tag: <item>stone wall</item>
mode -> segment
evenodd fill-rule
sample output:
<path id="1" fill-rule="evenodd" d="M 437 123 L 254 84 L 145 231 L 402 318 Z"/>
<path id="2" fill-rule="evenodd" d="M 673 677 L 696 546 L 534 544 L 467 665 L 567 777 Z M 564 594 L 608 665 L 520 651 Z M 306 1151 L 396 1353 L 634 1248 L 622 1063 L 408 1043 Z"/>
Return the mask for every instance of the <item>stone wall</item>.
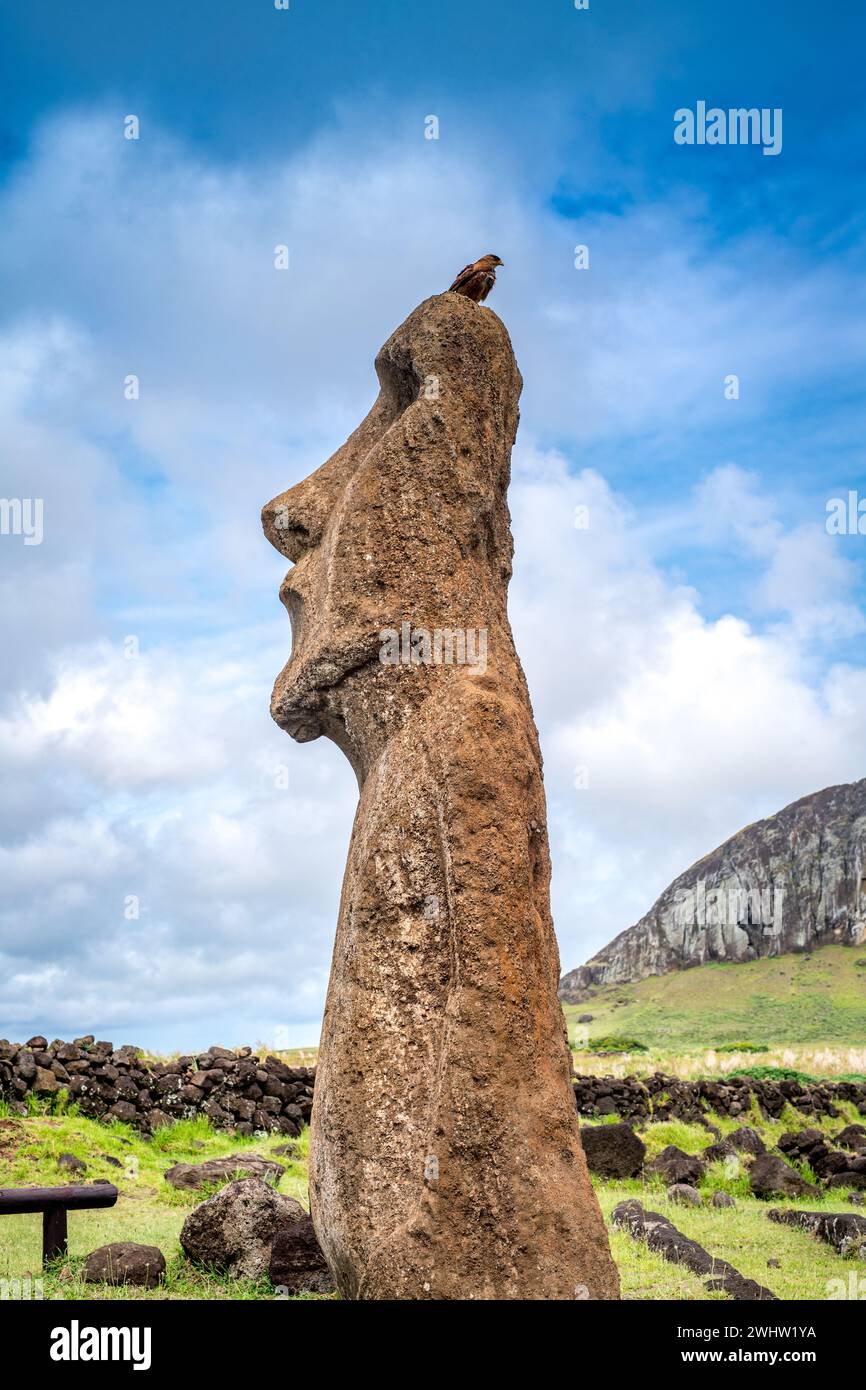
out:
<path id="1" fill-rule="evenodd" d="M 835 1102 L 842 1101 L 854 1103 L 861 1114 L 866 1114 L 866 1082 L 827 1081 L 804 1083 L 793 1080 L 770 1081 L 741 1076 L 727 1076 L 723 1079 L 684 1080 L 660 1073 L 644 1077 L 600 1077 L 580 1074 L 573 1079 L 578 1113 L 589 1116 L 617 1115 L 620 1119 L 636 1121 L 678 1119 L 701 1122 L 706 1111 L 735 1118 L 748 1113 L 754 1099 L 762 1113 L 769 1118 L 778 1118 L 787 1102 L 805 1115 L 834 1117 L 839 1114 Z"/>
<path id="2" fill-rule="evenodd" d="M 97 1041 L 91 1034 L 68 1043 L 36 1036 L 23 1045 L 0 1040 L 0 1093 L 24 1114 L 28 1095 L 48 1098 L 65 1089 L 83 1113 L 94 1118 L 109 1117 L 120 1119 L 148 1132 L 170 1121 L 206 1114 L 215 1125 L 247 1134 L 265 1130 L 295 1136 L 311 1116 L 314 1068 L 292 1068 L 270 1054 L 260 1059 L 249 1047 L 234 1051 L 219 1047 L 168 1062 L 147 1062 L 140 1049 L 126 1045 L 115 1050 L 111 1042 Z"/>
<path id="3" fill-rule="evenodd" d="M 248 1047 L 235 1051 L 218 1047 L 169 1062 L 147 1062 L 140 1049 L 129 1046 L 117 1048 L 88 1036 L 67 1043 L 36 1036 L 23 1045 L 0 1040 L 0 1093 L 25 1114 L 29 1094 L 48 1099 L 65 1088 L 86 1116 L 117 1118 L 148 1132 L 171 1120 L 206 1114 L 215 1125 L 246 1134 L 263 1131 L 297 1135 L 311 1113 L 316 1068 L 292 1068 L 270 1054 L 260 1059 Z M 866 1115 L 866 1083 L 827 1081 L 806 1084 L 792 1080 L 772 1081 L 732 1075 L 721 1079 L 683 1080 L 660 1072 L 646 1077 L 604 1077 L 577 1075 L 573 1083 L 578 1112 L 585 1116 L 617 1115 L 622 1120 L 641 1122 L 674 1118 L 700 1122 L 706 1111 L 735 1118 L 747 1114 L 754 1099 L 765 1117 L 778 1118 L 787 1102 L 807 1116 L 837 1116 L 836 1101 L 850 1102 Z"/>

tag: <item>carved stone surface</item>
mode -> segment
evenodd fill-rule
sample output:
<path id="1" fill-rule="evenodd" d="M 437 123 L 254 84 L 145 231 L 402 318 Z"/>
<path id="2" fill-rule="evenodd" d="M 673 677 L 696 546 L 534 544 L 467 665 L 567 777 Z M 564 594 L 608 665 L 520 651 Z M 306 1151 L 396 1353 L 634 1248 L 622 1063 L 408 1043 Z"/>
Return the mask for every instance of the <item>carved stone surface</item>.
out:
<path id="1" fill-rule="evenodd" d="M 271 713 L 300 742 L 326 734 L 346 753 L 358 776 L 360 797 L 345 874 L 319 1058 L 311 1142 L 311 1211 L 320 1243 L 343 1296 L 361 1299 L 606 1299 L 619 1297 L 618 1279 L 581 1147 L 557 988 L 558 956 L 549 907 L 549 858 L 540 751 L 523 674 L 505 610 L 513 547 L 506 498 L 521 382 L 506 329 L 494 313 L 448 292 L 423 302 L 380 350 L 376 364 L 381 391 L 369 414 L 343 447 L 314 474 L 264 507 L 267 538 L 295 564 L 280 590 L 294 628 L 291 659 L 276 682 Z"/>

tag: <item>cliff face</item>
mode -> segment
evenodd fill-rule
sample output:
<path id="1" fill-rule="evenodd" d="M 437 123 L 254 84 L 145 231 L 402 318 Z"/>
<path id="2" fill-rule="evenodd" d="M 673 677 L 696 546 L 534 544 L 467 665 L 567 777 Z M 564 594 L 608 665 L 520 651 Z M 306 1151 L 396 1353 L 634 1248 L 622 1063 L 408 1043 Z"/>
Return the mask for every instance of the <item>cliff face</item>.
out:
<path id="1" fill-rule="evenodd" d="M 812 950 L 828 943 L 858 945 L 866 938 L 866 781 L 830 787 L 794 802 L 776 815 L 746 827 L 673 881 L 641 920 L 618 936 L 585 965 L 566 974 L 560 982 L 559 997 L 566 1002 L 581 1002 L 593 986 L 634 980 L 712 961 L 746 961 L 761 956 Z"/>

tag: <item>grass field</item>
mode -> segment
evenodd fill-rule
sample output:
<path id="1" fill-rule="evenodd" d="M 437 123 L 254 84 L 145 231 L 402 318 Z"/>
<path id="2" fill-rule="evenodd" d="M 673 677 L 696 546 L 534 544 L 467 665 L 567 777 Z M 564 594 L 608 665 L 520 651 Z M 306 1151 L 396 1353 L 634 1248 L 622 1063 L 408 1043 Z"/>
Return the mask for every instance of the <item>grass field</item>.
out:
<path id="1" fill-rule="evenodd" d="M 74 1298 L 141 1298 L 164 1297 L 179 1299 L 272 1298 L 276 1296 L 267 1278 L 258 1284 L 222 1278 L 194 1270 L 184 1258 L 178 1240 L 185 1215 L 213 1191 L 178 1192 L 165 1181 L 163 1172 L 177 1162 L 196 1162 L 245 1151 L 273 1157 L 286 1167 L 277 1189 L 307 1204 L 307 1129 L 297 1142 L 297 1157 L 275 1156 L 272 1150 L 287 1141 L 282 1134 L 250 1139 L 213 1129 L 206 1117 L 165 1126 L 149 1141 L 129 1126 L 116 1122 L 108 1125 L 74 1114 L 35 1114 L 28 1118 L 0 1117 L 0 1187 L 49 1186 L 106 1178 L 120 1190 L 115 1208 L 69 1213 L 69 1259 L 43 1276 L 44 1297 Z M 120 1239 L 159 1246 L 168 1265 L 164 1288 L 157 1293 L 87 1285 L 80 1278 L 84 1257 L 97 1247 Z M 0 1279 L 40 1278 L 41 1244 L 41 1215 L 0 1218 Z M 57 1165 L 58 1156 L 66 1151 L 87 1163 L 87 1172 L 74 1180 Z"/>
<path id="2" fill-rule="evenodd" d="M 577 1071 L 621 1075 L 661 1070 L 682 1076 L 718 1075 L 765 1063 L 825 1077 L 866 1073 L 866 968 L 858 966 L 859 951 L 829 946 L 809 957 L 790 956 L 743 965 L 710 965 L 629 985 L 605 987 L 588 1003 L 565 1008 Z M 278 1135 L 246 1139 L 213 1129 L 205 1118 L 165 1126 L 150 1141 L 123 1123 L 101 1124 L 72 1112 L 35 1110 L 29 1118 L 12 1117 L 0 1103 L 0 1187 L 59 1184 L 70 1180 L 56 1160 L 67 1151 L 88 1164 L 80 1182 L 106 1177 L 121 1191 L 116 1208 L 70 1215 L 68 1259 L 41 1276 L 41 1217 L 0 1218 L 0 1280 L 41 1278 L 45 1298 L 274 1299 L 277 1295 L 267 1279 L 252 1284 L 194 1270 L 183 1257 L 178 1238 L 186 1214 L 209 1193 L 179 1193 L 164 1181 L 164 1171 L 177 1161 L 192 1162 L 247 1150 L 269 1156 L 285 1139 Z M 721 1188 L 735 1197 L 736 1209 L 673 1205 L 660 1181 L 595 1182 L 606 1219 L 623 1198 L 636 1196 L 649 1208 L 665 1213 L 687 1235 L 784 1299 L 824 1299 L 833 1296 L 834 1280 L 860 1279 L 866 1295 L 866 1266 L 842 1258 L 804 1232 L 769 1222 L 766 1204 L 751 1196 L 745 1169 L 733 1175 L 714 1164 L 700 1184 L 705 1199 Z M 626 1299 L 702 1299 L 726 1297 L 706 1290 L 700 1280 L 611 1227 L 611 1242 Z M 84 1256 L 101 1244 L 126 1239 L 160 1246 L 169 1266 L 163 1288 L 151 1293 L 82 1283 Z M 710 1140 L 707 1129 L 674 1121 L 648 1125 L 641 1133 L 651 1157 L 669 1143 L 698 1154 Z M 757 1124 L 770 1148 L 782 1131 L 816 1123 L 789 1108 L 780 1122 L 765 1122 L 758 1114 L 733 1120 L 710 1116 L 724 1133 L 744 1122 Z M 292 1158 L 278 1158 L 287 1167 L 277 1188 L 307 1204 L 307 1130 Z M 636 1038 L 647 1051 L 602 1056 L 587 1049 L 592 1039 L 613 1035 Z M 828 1197 L 776 1204 L 857 1211 L 837 1190 Z M 315 1065 L 315 1047 L 279 1053 L 291 1065 Z M 846 1121 L 863 1120 L 851 1107 L 841 1106 L 846 1118 L 823 1122 L 822 1129 L 834 1136 Z M 589 1025 L 575 1024 L 582 1013 L 594 1015 Z"/>
<path id="3" fill-rule="evenodd" d="M 670 1070 L 682 1075 L 712 1073 L 760 1063 L 789 1066 L 821 1076 L 866 1071 L 866 967 L 858 965 L 866 952 L 832 945 L 809 956 L 791 955 L 741 964 L 710 964 L 629 984 L 604 986 L 586 1003 L 564 1006 L 570 1037 L 581 1045 L 575 1063 L 578 1070 L 613 1070 L 611 1057 L 594 1057 L 583 1049 L 592 1039 L 612 1034 L 637 1039 L 650 1049 L 649 1056 L 631 1055 L 628 1071 Z M 766 1048 L 765 1055 L 736 1055 L 716 1050 L 743 1041 Z M 578 1016 L 591 1013 L 592 1023 L 577 1026 Z"/>
<path id="4" fill-rule="evenodd" d="M 164 1171 L 177 1161 L 193 1162 L 246 1150 L 272 1156 L 282 1137 L 246 1139 L 215 1131 L 204 1118 L 167 1126 L 148 1141 L 124 1124 L 105 1125 L 74 1114 L 33 1114 L 28 1118 L 0 1117 L 0 1187 L 61 1184 L 69 1178 L 57 1165 L 58 1154 L 68 1151 L 88 1164 L 79 1182 L 107 1177 L 121 1192 L 115 1208 L 69 1215 L 69 1258 L 41 1274 L 41 1217 L 32 1216 L 0 1218 L 0 1280 L 41 1279 L 44 1298 L 217 1300 L 222 1299 L 274 1300 L 276 1293 L 267 1278 L 255 1283 L 228 1279 L 193 1269 L 184 1258 L 178 1239 L 185 1215 L 209 1193 L 179 1193 L 164 1181 Z M 736 1209 L 686 1208 L 672 1203 L 660 1181 L 594 1182 L 606 1219 L 620 1200 L 636 1196 L 649 1208 L 666 1213 L 682 1231 L 784 1299 L 827 1299 L 834 1280 L 847 1279 L 852 1270 L 866 1282 L 866 1267 L 844 1260 L 803 1232 L 771 1223 L 766 1215 L 769 1205 L 750 1196 L 745 1170 L 733 1175 L 714 1164 L 700 1184 L 705 1196 L 722 1189 L 736 1197 Z M 708 1292 L 696 1276 L 663 1260 L 622 1232 L 611 1229 L 611 1243 L 626 1299 L 701 1300 L 724 1296 Z M 160 1246 L 168 1265 L 164 1287 L 152 1292 L 85 1284 L 80 1277 L 85 1256 L 99 1245 L 122 1239 Z M 705 1128 L 673 1121 L 647 1126 L 641 1133 L 652 1157 L 669 1143 L 698 1154 L 711 1138 Z M 304 1131 L 293 1159 L 279 1158 L 288 1167 L 277 1188 L 305 1203 L 308 1131 Z M 759 1122 L 769 1146 L 786 1127 L 803 1127 L 804 1120 L 793 1111 L 778 1123 Z M 816 1203 L 834 1211 L 856 1211 L 837 1191 Z M 829 1134 L 838 1132 L 844 1118 L 824 1124 Z M 732 1120 L 715 1120 L 725 1132 L 736 1126 Z M 817 1200 L 783 1205 L 814 1207 Z"/>

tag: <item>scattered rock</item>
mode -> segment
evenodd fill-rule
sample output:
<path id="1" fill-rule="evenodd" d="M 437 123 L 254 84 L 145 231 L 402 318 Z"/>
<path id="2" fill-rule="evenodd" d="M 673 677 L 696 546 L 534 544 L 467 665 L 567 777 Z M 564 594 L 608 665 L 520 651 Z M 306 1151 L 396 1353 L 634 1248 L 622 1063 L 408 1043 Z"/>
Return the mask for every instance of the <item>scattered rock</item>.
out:
<path id="1" fill-rule="evenodd" d="M 835 1248 L 838 1254 L 845 1255 L 852 1251 L 866 1253 L 866 1217 L 848 1213 L 827 1213 L 773 1208 L 768 1213 L 768 1217 L 775 1222 L 805 1229 Z"/>
<path id="2" fill-rule="evenodd" d="M 653 1160 L 647 1165 L 644 1172 L 660 1176 L 667 1185 L 682 1183 L 695 1184 L 703 1177 L 705 1170 L 704 1164 L 700 1158 L 687 1154 L 676 1146 L 670 1144 Z"/>
<path id="3" fill-rule="evenodd" d="M 732 1208 L 736 1207 L 736 1200 L 729 1194 L 722 1191 L 716 1191 L 712 1196 L 711 1201 L 711 1205 L 716 1208 Z"/>
<path id="4" fill-rule="evenodd" d="M 828 1178 L 827 1187 L 833 1189 L 850 1187 L 866 1190 L 866 1172 L 852 1171 L 841 1171 Z"/>
<path id="5" fill-rule="evenodd" d="M 717 1161 L 721 1161 L 736 1154 L 737 1150 L 729 1143 L 725 1140 L 721 1140 L 717 1142 L 709 1145 L 703 1150 L 702 1158 L 705 1163 L 711 1163 Z"/>
<path id="6" fill-rule="evenodd" d="M 746 1278 L 727 1262 L 714 1258 L 696 1242 L 683 1235 L 667 1218 L 658 1213 L 645 1210 L 637 1200 L 630 1200 L 619 1204 L 612 1213 L 612 1221 L 615 1226 L 628 1230 L 634 1238 L 645 1242 L 649 1249 L 656 1251 L 672 1262 L 683 1265 L 702 1277 L 708 1290 L 721 1290 L 737 1301 L 758 1301 L 775 1300 L 776 1296 L 769 1290 Z"/>
<path id="7" fill-rule="evenodd" d="M 675 1183 L 668 1187 L 667 1195 L 671 1200 L 683 1205 L 699 1206 L 703 1204 L 701 1195 L 695 1187 L 685 1183 Z"/>
<path id="8" fill-rule="evenodd" d="M 637 1175 L 642 1167 L 646 1152 L 645 1144 L 628 1124 L 613 1124 L 582 1127 L 580 1131 L 581 1141 L 590 1171 L 609 1178 L 629 1178 Z"/>
<path id="9" fill-rule="evenodd" d="M 284 1165 L 256 1154 L 233 1154 L 225 1157 L 208 1160 L 198 1164 L 179 1163 L 168 1169 L 164 1175 L 166 1181 L 178 1190 L 198 1189 L 208 1184 L 231 1181 L 240 1177 L 278 1180 L 285 1171 Z"/>
<path id="10" fill-rule="evenodd" d="M 87 1258 L 84 1269 L 84 1280 L 89 1283 L 126 1284 L 152 1288 L 159 1284 L 165 1272 L 166 1264 L 163 1254 L 157 1247 L 129 1242 L 115 1242 L 96 1249 Z"/>
<path id="11" fill-rule="evenodd" d="M 307 1214 L 298 1202 L 277 1192 L 260 1178 L 250 1178 L 233 1182 L 197 1207 L 186 1217 L 179 1240 L 185 1253 L 193 1263 L 215 1269 L 237 1278 L 257 1279 L 269 1271 L 274 1243 L 281 1229 L 306 1218 Z"/>
<path id="12" fill-rule="evenodd" d="M 759 1155 L 766 1152 L 766 1146 L 760 1135 L 753 1127 L 743 1126 L 726 1136 L 726 1142 L 738 1151 L 755 1155 Z"/>
<path id="13" fill-rule="evenodd" d="M 82 1160 L 70 1153 L 64 1152 L 59 1155 L 57 1161 L 58 1166 L 73 1174 L 80 1174 L 87 1171 L 87 1164 Z"/>
<path id="14" fill-rule="evenodd" d="M 319 1245 L 310 1217 L 306 1215 L 298 1220 L 281 1225 L 273 1243 L 269 1267 L 269 1276 L 275 1287 L 282 1289 L 288 1294 L 308 1292 L 327 1294 L 335 1291 L 335 1285 Z"/>
<path id="15" fill-rule="evenodd" d="M 846 1126 L 836 1137 L 834 1142 L 840 1147 L 856 1150 L 866 1149 L 866 1127 L 856 1123 Z"/>
<path id="16" fill-rule="evenodd" d="M 749 1180 L 752 1191 L 759 1197 L 764 1198 L 778 1195 L 791 1196 L 813 1196 L 818 1194 L 818 1189 L 804 1180 L 797 1172 L 780 1158 L 766 1153 L 755 1157 L 749 1172 Z"/>

